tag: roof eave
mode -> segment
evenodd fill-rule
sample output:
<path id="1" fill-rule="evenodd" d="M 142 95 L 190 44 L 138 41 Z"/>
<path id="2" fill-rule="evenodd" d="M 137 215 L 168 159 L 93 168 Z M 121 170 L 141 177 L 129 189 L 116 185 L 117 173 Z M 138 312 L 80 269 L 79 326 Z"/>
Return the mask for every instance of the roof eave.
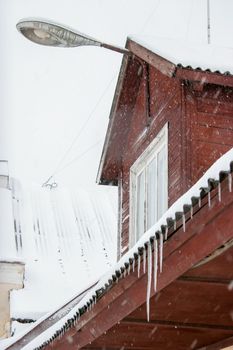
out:
<path id="1" fill-rule="evenodd" d="M 132 52 L 135 55 L 141 58 L 141 59 L 160 71 L 163 74 L 169 77 L 173 76 L 176 69 L 176 64 L 175 64 L 168 60 L 144 47 L 130 38 L 128 38 L 127 43 L 127 47 L 131 53 Z"/>
<path id="2" fill-rule="evenodd" d="M 226 242 L 232 239 L 232 230 L 224 230 L 223 234 L 219 236 L 219 228 L 227 217 L 226 226 L 231 226 L 233 200 L 232 193 L 228 191 L 227 177 L 224 183 L 224 200 L 219 203 L 216 193 L 211 206 L 211 212 L 208 206 L 206 196 L 201 207 L 197 204 L 194 210 L 193 217 L 188 219 L 185 236 L 181 218 L 175 232 L 175 236 L 172 235 L 164 247 L 164 257 L 163 272 L 160 276 L 157 287 L 157 293 L 198 263 L 207 256 L 213 253 Z M 55 345 L 57 349 L 63 349 L 66 345 L 70 350 L 72 346 L 68 347 L 67 338 L 72 337 L 75 344 L 81 348 L 89 343 L 93 341 L 132 312 L 145 301 L 145 293 L 135 293 L 135 290 L 143 290 L 147 284 L 147 272 L 142 272 L 139 279 L 137 269 L 131 272 L 130 276 L 124 276 L 124 267 L 119 276 L 118 283 L 111 281 L 110 285 L 105 285 L 104 296 L 98 299 L 98 308 L 93 308 L 91 314 L 85 312 L 76 327 L 70 328 L 66 334 L 66 338 L 55 340 Z M 197 231 L 197 223 L 201 217 L 202 222 L 201 229 Z M 98 329 L 94 334 L 90 331 L 98 323 Z M 132 300 L 133 297 L 135 303 L 124 303 L 124 300 Z M 141 259 L 141 255 L 137 253 L 137 259 Z M 105 307 L 111 303 L 111 309 Z M 152 290 L 151 297 L 156 293 Z M 109 320 L 104 323 L 103 320 Z M 117 309 L 117 312 L 112 311 Z"/>
<path id="3" fill-rule="evenodd" d="M 124 78 L 127 65 L 128 63 L 129 57 L 130 56 L 125 54 L 123 57 L 119 75 L 115 91 L 112 105 L 109 118 L 109 123 L 106 135 L 102 152 L 98 170 L 96 181 L 99 184 L 109 185 L 113 183 L 112 182 L 102 178 L 102 176 L 104 165 L 105 164 L 107 151 L 109 147 L 111 137 L 109 136 L 112 134 L 113 126 L 116 114 L 116 110 L 118 105 L 118 103 L 122 88 Z"/>
<path id="4" fill-rule="evenodd" d="M 201 70 L 200 68 L 184 67 L 180 65 L 177 65 L 177 68 L 175 74 L 174 74 L 176 78 L 183 80 L 187 80 L 192 81 L 199 82 L 202 84 L 213 84 L 217 85 L 233 87 L 233 76 L 228 73 L 214 72 L 213 72 L 209 70 Z"/>

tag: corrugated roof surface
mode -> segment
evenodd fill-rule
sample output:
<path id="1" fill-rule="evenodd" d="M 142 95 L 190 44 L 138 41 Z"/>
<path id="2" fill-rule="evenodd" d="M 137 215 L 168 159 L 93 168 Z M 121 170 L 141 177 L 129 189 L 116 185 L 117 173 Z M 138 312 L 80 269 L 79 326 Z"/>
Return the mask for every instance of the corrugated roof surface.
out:
<path id="1" fill-rule="evenodd" d="M 13 318 L 28 319 L 36 319 L 56 306 L 86 286 L 91 281 L 96 280 L 116 262 L 117 216 L 110 198 L 103 188 L 96 189 L 88 191 L 80 189 L 75 189 L 71 191 L 64 189 L 49 190 L 38 186 L 22 187 L 18 181 L 12 180 L 13 221 L 11 226 L 12 234 L 8 229 L 6 238 L 1 231 L 0 244 L 5 247 L 0 254 L 8 257 L 23 258 L 26 263 L 25 284 L 24 289 L 11 292 L 11 314 Z M 6 246 L 1 243 L 5 241 L 10 241 L 9 254 L 6 250 Z M 8 191 L 0 188 L 0 198 L 3 191 Z"/>
<path id="2" fill-rule="evenodd" d="M 151 36 L 136 35 L 138 36 L 130 36 L 130 39 L 136 42 L 142 46 L 162 57 L 175 64 L 187 68 L 206 70 L 223 74 L 233 74 L 233 48 L 217 46 L 212 44 L 193 43 L 189 41 Z"/>

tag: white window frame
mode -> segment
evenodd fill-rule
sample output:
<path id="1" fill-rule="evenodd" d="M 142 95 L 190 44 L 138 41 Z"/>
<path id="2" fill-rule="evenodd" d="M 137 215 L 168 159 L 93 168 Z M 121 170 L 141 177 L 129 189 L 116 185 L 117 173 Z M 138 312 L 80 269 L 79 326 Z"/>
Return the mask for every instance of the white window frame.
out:
<path id="1" fill-rule="evenodd" d="M 139 175 L 157 155 L 164 146 L 165 148 L 165 172 L 164 176 L 165 184 L 165 202 L 166 210 L 168 207 L 168 124 L 167 122 L 160 131 L 155 138 L 149 145 L 146 149 L 130 168 L 130 215 L 129 238 L 129 244 L 131 248 L 135 244 L 137 240 L 136 233 L 136 222 L 137 200 L 137 188 L 136 184 L 137 182 L 137 178 Z M 146 189 L 145 194 L 147 197 Z M 146 210 L 144 214 L 146 216 Z"/>

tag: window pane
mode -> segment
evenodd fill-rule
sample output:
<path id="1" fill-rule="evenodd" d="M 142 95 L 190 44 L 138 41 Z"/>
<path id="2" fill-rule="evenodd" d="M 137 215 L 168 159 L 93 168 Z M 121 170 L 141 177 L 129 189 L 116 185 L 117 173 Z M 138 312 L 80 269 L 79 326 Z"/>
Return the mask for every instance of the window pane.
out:
<path id="1" fill-rule="evenodd" d="M 158 220 L 166 210 L 167 208 L 167 188 L 166 190 L 167 183 L 167 179 L 166 160 L 166 150 L 165 145 L 160 151 L 158 154 L 158 184 L 159 182 L 158 191 Z"/>
<path id="2" fill-rule="evenodd" d="M 147 172 L 147 229 L 149 229 L 157 220 L 157 161 L 155 157 L 148 165 Z"/>
<path id="3" fill-rule="evenodd" d="M 136 185 L 137 191 L 137 201 L 136 220 L 136 236 L 138 240 L 140 237 L 144 232 L 144 213 L 145 193 L 145 173 L 144 171 L 138 175 L 137 180 L 137 187 Z"/>

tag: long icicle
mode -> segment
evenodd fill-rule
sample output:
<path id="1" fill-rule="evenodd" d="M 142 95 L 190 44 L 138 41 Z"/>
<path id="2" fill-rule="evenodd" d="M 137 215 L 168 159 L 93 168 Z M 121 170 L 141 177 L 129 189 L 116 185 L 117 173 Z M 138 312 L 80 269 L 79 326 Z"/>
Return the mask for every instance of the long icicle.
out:
<path id="1" fill-rule="evenodd" d="M 155 236 L 154 243 L 154 290 L 156 293 L 157 289 L 157 279 L 158 263 L 158 243 L 156 238 Z"/>
<path id="2" fill-rule="evenodd" d="M 149 323 L 150 317 L 150 297 L 151 291 L 152 273 L 152 249 L 150 241 L 148 244 L 148 258 L 147 256 L 148 262 L 148 271 L 147 288 L 146 306 L 147 312 L 147 320 Z"/>
<path id="3" fill-rule="evenodd" d="M 191 205 L 190 214 L 191 220 L 193 217 L 193 205 Z"/>
<path id="4" fill-rule="evenodd" d="M 129 265 L 127 270 L 127 274 L 130 275 L 130 271 L 131 267 L 130 262 L 129 260 Z"/>
<path id="5" fill-rule="evenodd" d="M 140 276 L 140 272 L 141 258 L 139 254 L 138 253 L 138 279 Z"/>
<path id="6" fill-rule="evenodd" d="M 163 235 L 160 231 L 159 235 L 159 239 L 160 243 L 159 241 L 160 249 L 159 247 L 160 253 L 160 273 L 162 272 L 163 256 Z"/>
<path id="7" fill-rule="evenodd" d="M 228 175 L 228 182 L 229 188 L 229 192 L 232 192 L 232 176 L 230 172 Z"/>
<path id="8" fill-rule="evenodd" d="M 168 226 L 166 226 L 165 231 L 165 240 L 167 240 L 168 236 Z"/>
<path id="9" fill-rule="evenodd" d="M 211 205 L 211 193 L 209 189 L 208 196 L 208 206 L 210 209 Z"/>
<path id="10" fill-rule="evenodd" d="M 199 209 L 201 206 L 201 197 L 199 197 L 198 202 Z"/>
<path id="11" fill-rule="evenodd" d="M 221 203 L 221 184 L 219 181 L 218 186 L 218 199 Z"/>
<path id="12" fill-rule="evenodd" d="M 186 220 L 184 212 L 182 215 L 182 220 L 183 232 L 187 231 L 186 230 Z"/>
<path id="13" fill-rule="evenodd" d="M 145 275 L 146 269 L 146 249 L 144 246 L 143 255 L 143 272 Z"/>

